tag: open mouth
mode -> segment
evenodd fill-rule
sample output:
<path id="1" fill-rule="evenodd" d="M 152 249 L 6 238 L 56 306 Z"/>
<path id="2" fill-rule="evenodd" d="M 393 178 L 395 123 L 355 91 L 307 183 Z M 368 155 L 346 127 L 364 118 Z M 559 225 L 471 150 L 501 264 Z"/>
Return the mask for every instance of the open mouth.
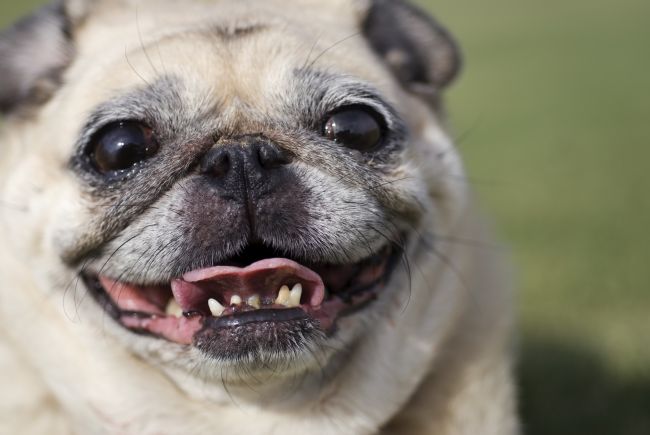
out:
<path id="1" fill-rule="evenodd" d="M 226 332 L 231 341 L 235 335 L 244 333 L 255 336 L 260 340 L 280 339 L 278 335 L 296 325 L 307 325 L 328 335 L 335 330 L 337 319 L 363 307 L 374 299 L 389 277 L 399 257 L 399 248 L 388 245 L 375 254 L 357 263 L 340 265 L 326 264 L 311 264 L 282 256 L 279 252 L 261 245 L 251 245 L 239 255 L 213 267 L 191 271 L 165 285 L 135 285 L 100 275 L 84 275 L 83 278 L 91 293 L 110 315 L 131 331 L 153 335 L 180 344 L 201 344 L 207 337 L 223 336 Z"/>

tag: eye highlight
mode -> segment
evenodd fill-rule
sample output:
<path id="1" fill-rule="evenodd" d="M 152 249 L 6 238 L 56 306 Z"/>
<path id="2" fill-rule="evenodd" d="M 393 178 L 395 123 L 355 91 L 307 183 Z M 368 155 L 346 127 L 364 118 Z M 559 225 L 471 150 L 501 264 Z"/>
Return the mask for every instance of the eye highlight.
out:
<path id="1" fill-rule="evenodd" d="M 154 137 L 152 129 L 139 122 L 133 121 L 122 121 L 107 125 L 92 137 L 90 144 L 88 148 L 90 160 L 97 170 L 103 174 L 114 172 L 124 171 L 153 156 L 158 151 L 159 146 Z"/>
<path id="2" fill-rule="evenodd" d="M 380 115 L 375 112 L 371 109 L 363 107 L 347 107 L 339 110 L 330 115 L 323 128 L 323 135 L 328 139 L 343 146 L 363 152 L 371 151 L 380 145 L 384 136 L 385 130 Z"/>

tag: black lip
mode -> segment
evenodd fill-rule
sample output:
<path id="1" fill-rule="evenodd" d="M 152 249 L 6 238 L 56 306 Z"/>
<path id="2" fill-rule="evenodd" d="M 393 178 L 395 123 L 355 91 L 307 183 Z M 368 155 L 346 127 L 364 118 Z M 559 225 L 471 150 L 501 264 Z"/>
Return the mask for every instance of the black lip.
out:
<path id="1" fill-rule="evenodd" d="M 194 336 L 193 345 L 208 357 L 219 361 L 247 365 L 265 369 L 273 368 L 279 362 L 286 364 L 287 358 L 306 351 L 310 348 L 310 343 L 316 343 L 325 336 L 318 322 L 305 316 L 300 317 L 294 312 L 297 317 L 292 320 L 282 320 L 256 321 L 224 327 L 211 327 L 213 322 L 206 322 L 201 330 Z"/>
<path id="2" fill-rule="evenodd" d="M 125 313 L 118 307 L 108 295 L 96 276 L 93 276 L 85 272 L 81 272 L 80 277 L 91 295 L 95 300 L 114 320 L 119 321 L 120 317 Z"/>
<path id="3" fill-rule="evenodd" d="M 214 328 L 224 328 L 241 326 L 252 323 L 269 322 L 280 322 L 295 321 L 309 319 L 308 313 L 299 308 L 288 308 L 286 309 L 260 309 L 217 318 L 213 317 L 206 317 L 204 321 L 204 326 Z"/>

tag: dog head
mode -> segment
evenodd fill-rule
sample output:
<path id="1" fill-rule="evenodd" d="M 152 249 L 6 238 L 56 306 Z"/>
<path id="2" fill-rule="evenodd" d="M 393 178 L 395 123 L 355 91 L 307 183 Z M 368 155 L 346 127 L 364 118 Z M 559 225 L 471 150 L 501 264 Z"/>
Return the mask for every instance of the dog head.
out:
<path id="1" fill-rule="evenodd" d="M 428 354 L 416 337 L 431 345 L 429 311 L 436 288 L 427 280 L 432 232 L 451 232 L 463 207 L 465 192 L 453 178 L 462 175 L 462 167 L 442 124 L 440 93 L 460 69 L 458 52 L 447 32 L 417 9 L 399 0 L 351 1 L 223 1 L 205 2 L 72 0 L 51 5 L 13 27 L 0 38 L 0 106 L 7 116 L 1 145 L 4 218 L 8 241 L 2 245 L 4 291 L 16 297 L 15 308 L 37 304 L 71 336 L 82 337 L 94 359 L 110 359 L 120 352 L 132 353 L 173 379 L 191 395 L 217 398 L 224 392 L 246 398 L 277 398 L 279 390 L 303 404 L 322 399 L 327 386 L 351 381 L 362 399 L 363 382 L 387 384 L 387 391 L 401 391 L 386 402 L 403 402 L 426 370 Z M 22 333 L 49 338 L 53 328 L 31 319 Z"/>

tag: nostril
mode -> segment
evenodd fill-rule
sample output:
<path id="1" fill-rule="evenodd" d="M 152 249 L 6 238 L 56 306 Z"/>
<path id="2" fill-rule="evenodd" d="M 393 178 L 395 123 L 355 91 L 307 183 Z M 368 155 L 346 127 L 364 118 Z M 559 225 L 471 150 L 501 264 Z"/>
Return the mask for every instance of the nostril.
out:
<path id="1" fill-rule="evenodd" d="M 231 166 L 230 157 L 227 153 L 223 153 L 220 157 L 218 161 L 216 161 L 214 165 L 212 170 L 212 174 L 217 177 L 224 177 L 229 171 Z"/>
<path id="2" fill-rule="evenodd" d="M 273 144 L 267 143 L 258 145 L 257 156 L 258 160 L 261 166 L 266 169 L 272 169 L 290 163 L 291 161 L 289 154 Z"/>
<path id="3" fill-rule="evenodd" d="M 227 150 L 221 149 L 216 149 L 204 160 L 201 166 L 202 173 L 210 175 L 217 178 L 221 178 L 226 176 L 230 170 L 232 165 L 231 158 Z"/>

